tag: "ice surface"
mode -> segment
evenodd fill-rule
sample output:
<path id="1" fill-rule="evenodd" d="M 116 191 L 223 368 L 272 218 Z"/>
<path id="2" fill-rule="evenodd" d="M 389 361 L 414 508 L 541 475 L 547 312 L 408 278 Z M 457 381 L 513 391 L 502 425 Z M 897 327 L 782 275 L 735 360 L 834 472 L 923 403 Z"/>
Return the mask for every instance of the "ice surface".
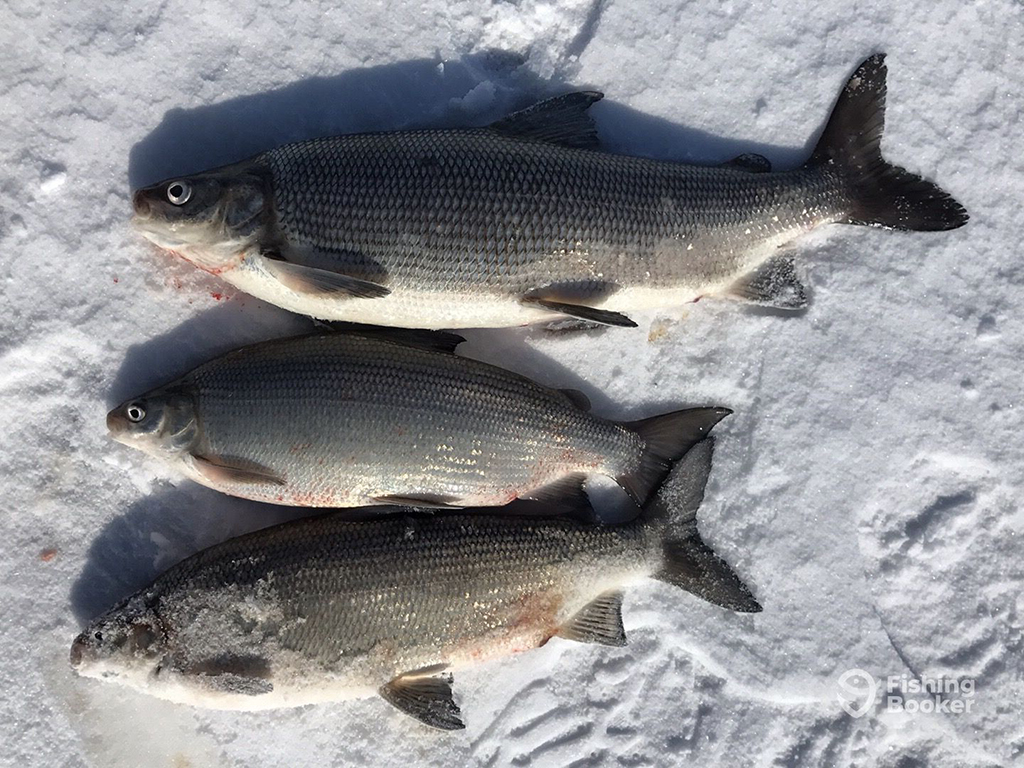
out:
<path id="1" fill-rule="evenodd" d="M 1020 127 L 1024 36 L 1019 2 L 797 0 L 775 7 L 747 1 L 614 0 L 297 3 L 151 1 L 62 3 L 9 0 L 0 9 L 0 290 L 4 311 L 0 323 L 0 479 L 5 509 L 0 554 L 0 760 L 11 765 L 613 765 L 1002 765 L 1024 759 L 1024 604 L 1020 547 L 1024 469 L 1020 398 L 1024 387 L 1024 268 L 1018 241 L 1024 226 L 1024 135 Z M 606 143 L 625 153 L 710 162 L 759 151 L 781 168 L 802 161 L 846 76 L 862 58 L 880 49 L 889 53 L 889 119 L 883 149 L 891 160 L 937 180 L 971 211 L 970 225 L 952 233 L 906 234 L 837 226 L 799 244 L 815 296 L 808 312 L 792 318 L 716 299 L 642 319 L 639 329 L 552 336 L 528 330 L 470 332 L 465 351 L 557 385 L 582 389 L 602 414 L 637 418 L 673 404 L 726 404 L 737 412 L 723 424 L 700 529 L 752 586 L 765 612 L 735 616 L 653 581 L 625 598 L 628 647 L 613 649 L 554 640 L 541 650 L 467 671 L 454 682 L 469 729 L 453 735 L 432 733 L 375 699 L 259 714 L 194 711 L 74 676 L 66 662 L 70 642 L 84 622 L 176 560 L 225 537 L 302 514 L 228 499 L 167 474 L 153 461 L 106 438 L 103 414 L 117 401 L 239 343 L 295 332 L 306 325 L 154 250 L 127 228 L 130 187 L 229 161 L 284 141 L 337 132 L 486 122 L 542 96 L 582 85 L 608 94 L 593 111 Z M 879 677 L 932 675 L 976 680 L 972 711 L 964 714 L 844 713 L 837 701 L 839 675 L 855 667 Z"/>

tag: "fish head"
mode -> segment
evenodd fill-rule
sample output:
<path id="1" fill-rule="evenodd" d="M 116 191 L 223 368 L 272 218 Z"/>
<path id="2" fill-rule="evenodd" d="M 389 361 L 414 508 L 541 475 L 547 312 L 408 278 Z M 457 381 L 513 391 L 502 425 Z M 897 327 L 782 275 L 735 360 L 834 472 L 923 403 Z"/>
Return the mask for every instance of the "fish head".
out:
<path id="1" fill-rule="evenodd" d="M 158 389 L 126 401 L 109 412 L 106 419 L 109 432 L 115 440 L 165 459 L 188 452 L 193 448 L 198 436 L 198 425 L 194 400 L 182 386 L 171 386 Z"/>
<path id="2" fill-rule="evenodd" d="M 72 643 L 70 654 L 70 664 L 81 676 L 110 679 L 143 688 L 150 679 L 158 675 L 169 650 L 168 638 L 157 612 L 148 596 L 140 593 L 129 598 L 91 623 Z"/>
<path id="3" fill-rule="evenodd" d="M 268 216 L 269 186 L 267 177 L 249 162 L 189 176 L 176 177 L 138 190 L 133 194 L 133 223 L 142 235 L 158 246 L 176 253 L 203 269 L 219 273 L 237 264 L 245 250 L 257 242 Z"/>

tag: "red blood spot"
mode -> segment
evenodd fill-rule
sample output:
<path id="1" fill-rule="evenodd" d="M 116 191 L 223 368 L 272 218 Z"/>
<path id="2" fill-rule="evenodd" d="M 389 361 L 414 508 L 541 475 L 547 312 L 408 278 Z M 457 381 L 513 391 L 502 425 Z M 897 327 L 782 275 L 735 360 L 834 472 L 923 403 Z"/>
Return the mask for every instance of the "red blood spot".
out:
<path id="1" fill-rule="evenodd" d="M 210 294 L 212 298 L 218 301 L 219 301 L 223 298 L 223 294 L 222 294 L 218 292 L 211 292 Z"/>
<path id="2" fill-rule="evenodd" d="M 113 276 L 113 283 L 116 284 L 119 282 L 119 278 L 115 276 L 114 278 Z"/>
<path id="3" fill-rule="evenodd" d="M 57 550 L 53 548 L 49 548 L 42 550 L 39 556 L 41 561 L 46 562 L 50 562 L 55 558 L 57 554 Z"/>

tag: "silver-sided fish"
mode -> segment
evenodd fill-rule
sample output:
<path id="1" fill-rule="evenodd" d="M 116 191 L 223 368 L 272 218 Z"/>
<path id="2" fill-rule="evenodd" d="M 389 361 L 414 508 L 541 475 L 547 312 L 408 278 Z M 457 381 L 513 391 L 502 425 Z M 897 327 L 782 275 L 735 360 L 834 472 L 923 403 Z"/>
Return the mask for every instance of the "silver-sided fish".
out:
<path id="1" fill-rule="evenodd" d="M 365 329 L 358 332 L 328 332 L 246 346 L 205 364 L 170 383 L 126 402 L 109 413 L 107 423 L 114 438 L 168 462 L 199 482 L 236 496 L 296 506 L 341 507 L 383 504 L 453 507 L 502 505 L 516 498 L 579 497 L 588 476 L 611 476 L 641 505 L 664 477 L 672 463 L 730 411 L 723 408 L 696 408 L 620 424 L 592 415 L 582 393 L 545 387 L 517 374 L 454 354 L 460 336 L 444 332 Z"/>
<path id="2" fill-rule="evenodd" d="M 633 325 L 626 312 L 683 304 L 706 295 L 725 294 L 788 310 L 805 307 L 808 295 L 790 255 L 778 249 L 812 228 L 831 223 L 860 224 L 902 230 L 945 230 L 962 226 L 969 218 L 961 205 L 935 185 L 884 160 L 880 152 L 886 88 L 884 57 L 868 58 L 849 80 L 809 161 L 795 170 L 772 173 L 766 159 L 748 154 L 720 167 L 702 167 L 601 153 L 588 109 L 602 94 L 574 93 L 544 102 L 483 128 L 346 135 L 283 146 L 237 164 L 156 184 L 134 193 L 135 224 L 148 239 L 254 295 L 288 309 L 320 318 L 405 327 L 442 328 L 516 325 L 568 316 L 611 325 Z"/>
<path id="3" fill-rule="evenodd" d="M 620 526 L 599 526 L 566 519 L 445 513 L 429 517 L 395 516 L 372 522 L 346 522 L 339 513 L 296 521 L 230 540 L 186 559 L 90 625 L 73 643 L 70 661 L 80 674 L 123 684 L 174 701 L 198 706 L 249 710 L 293 706 L 380 693 L 390 703 L 431 726 L 449 730 L 464 727 L 452 696 L 450 671 L 475 662 L 541 646 L 554 636 L 607 645 L 624 645 L 626 640 L 620 612 L 623 590 L 648 576 L 673 584 L 728 609 L 751 612 L 761 608 L 735 573 L 700 540 L 695 519 L 711 464 L 710 438 L 691 449 L 636 521 Z"/>

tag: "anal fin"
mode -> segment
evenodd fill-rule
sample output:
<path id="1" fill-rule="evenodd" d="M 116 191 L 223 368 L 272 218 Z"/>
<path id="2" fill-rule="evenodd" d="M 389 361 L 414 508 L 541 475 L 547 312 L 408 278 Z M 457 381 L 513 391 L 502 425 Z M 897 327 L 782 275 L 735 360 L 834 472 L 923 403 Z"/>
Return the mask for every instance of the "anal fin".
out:
<path id="1" fill-rule="evenodd" d="M 406 714 L 431 727 L 443 730 L 459 730 L 465 727 L 459 706 L 454 702 L 451 686 L 452 677 L 448 675 L 429 677 L 409 675 L 397 677 L 379 689 L 379 693 L 383 699 Z"/>
<path id="2" fill-rule="evenodd" d="M 626 637 L 622 622 L 621 612 L 623 593 L 619 590 L 604 592 L 585 606 L 568 622 L 558 630 L 558 636 L 580 642 L 614 646 L 626 646 Z"/>
<path id="3" fill-rule="evenodd" d="M 765 262 L 752 272 L 742 277 L 729 289 L 729 293 L 743 300 L 762 306 L 794 311 L 804 309 L 808 304 L 808 291 L 797 272 L 793 258 L 786 256 L 776 256 Z"/>
<path id="4" fill-rule="evenodd" d="M 329 297 L 348 298 L 381 298 L 391 293 L 390 289 L 373 282 L 326 270 L 271 258 L 263 258 L 263 265 L 282 285 L 298 293 Z"/>
<path id="5" fill-rule="evenodd" d="M 573 518 L 585 522 L 594 522 L 597 518 L 585 489 L 586 474 L 570 474 L 559 479 L 554 482 L 531 491 L 522 495 L 521 500 L 541 503 L 546 513 Z"/>
<path id="6" fill-rule="evenodd" d="M 257 485 L 282 485 L 286 482 L 284 478 L 270 469 L 249 461 L 225 457 L 215 457 L 192 454 L 191 456 L 194 468 L 202 475 L 213 484 L 232 483 L 239 483 Z"/>

